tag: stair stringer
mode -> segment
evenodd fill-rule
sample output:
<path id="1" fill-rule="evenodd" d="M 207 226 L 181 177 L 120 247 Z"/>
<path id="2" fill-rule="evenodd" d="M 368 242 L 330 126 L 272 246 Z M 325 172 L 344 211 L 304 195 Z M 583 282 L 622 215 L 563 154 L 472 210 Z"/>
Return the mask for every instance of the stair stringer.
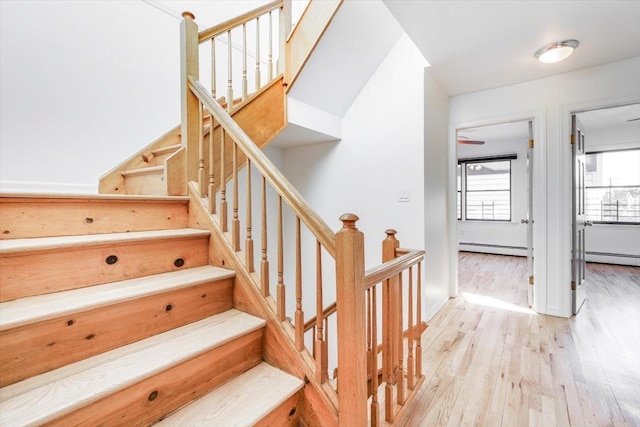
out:
<path id="1" fill-rule="evenodd" d="M 196 186 L 192 183 L 188 186 L 189 198 L 189 227 L 204 229 L 211 231 L 209 242 L 209 264 L 235 270 L 234 300 L 234 308 L 264 319 L 268 322 L 265 329 L 263 348 L 263 357 L 266 362 L 305 381 L 299 401 L 301 422 L 306 425 L 338 426 L 337 396 L 333 390 L 327 389 L 316 379 L 309 355 L 296 350 L 293 340 L 293 328 L 289 321 L 280 322 L 276 317 L 275 304 L 261 295 L 258 275 L 248 272 L 241 257 L 233 249 L 230 242 L 220 228 L 215 220 L 209 213 L 203 199 L 199 197 Z"/>

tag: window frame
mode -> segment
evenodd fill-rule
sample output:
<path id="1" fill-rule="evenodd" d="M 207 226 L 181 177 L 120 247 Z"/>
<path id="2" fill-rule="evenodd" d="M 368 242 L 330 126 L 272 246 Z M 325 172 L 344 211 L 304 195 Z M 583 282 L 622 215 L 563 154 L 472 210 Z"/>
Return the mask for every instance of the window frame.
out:
<path id="1" fill-rule="evenodd" d="M 605 189 L 628 188 L 636 188 L 640 189 L 640 184 L 636 185 L 586 185 L 585 181 L 585 199 L 587 199 L 587 193 L 589 189 Z M 631 151 L 636 151 L 640 153 L 640 147 L 635 147 L 633 148 L 626 148 L 618 149 L 602 150 L 586 151 L 585 156 L 601 154 L 606 153 L 617 153 Z M 640 225 L 640 221 L 610 221 L 594 220 L 590 220 L 593 224 L 608 225 L 621 225 L 628 226 L 626 225 L 636 226 Z"/>
<path id="2" fill-rule="evenodd" d="M 456 190 L 460 197 L 460 214 L 458 221 L 482 222 L 487 222 L 508 223 L 512 222 L 513 214 L 513 165 L 512 160 L 517 160 L 517 154 L 505 154 L 507 155 L 490 156 L 463 158 L 459 158 L 457 162 L 461 169 L 460 180 L 460 190 Z M 508 190 L 474 190 L 470 192 L 487 191 L 505 192 L 508 191 L 509 195 L 509 218 L 505 219 L 467 218 L 467 195 L 469 192 L 467 185 L 467 164 L 483 163 L 502 162 L 509 160 L 509 186 Z"/>

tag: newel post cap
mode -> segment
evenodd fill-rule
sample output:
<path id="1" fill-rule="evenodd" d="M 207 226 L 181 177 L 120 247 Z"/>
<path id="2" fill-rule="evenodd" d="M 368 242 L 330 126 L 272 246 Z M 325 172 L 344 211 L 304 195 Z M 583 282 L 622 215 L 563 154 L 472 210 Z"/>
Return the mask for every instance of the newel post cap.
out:
<path id="1" fill-rule="evenodd" d="M 348 229 L 350 229 L 357 230 L 356 223 L 359 219 L 360 218 L 356 215 L 351 213 L 346 213 L 342 215 L 341 215 L 339 219 L 339 220 L 343 222 L 343 230 Z"/>
<path id="2" fill-rule="evenodd" d="M 384 231 L 387 236 L 387 239 L 394 240 L 395 240 L 395 236 L 397 233 L 398 232 L 394 229 L 388 229 Z"/>
<path id="3" fill-rule="evenodd" d="M 192 12 L 188 11 L 184 11 L 182 14 L 183 19 L 184 18 L 188 18 L 192 20 L 195 20 L 195 16 Z"/>

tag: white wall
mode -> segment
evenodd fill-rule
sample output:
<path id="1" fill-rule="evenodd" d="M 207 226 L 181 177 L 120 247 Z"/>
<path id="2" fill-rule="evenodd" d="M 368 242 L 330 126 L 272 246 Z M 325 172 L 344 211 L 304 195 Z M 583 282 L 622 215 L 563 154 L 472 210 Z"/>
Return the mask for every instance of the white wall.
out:
<path id="1" fill-rule="evenodd" d="M 1 96 L 0 181 L 37 182 L 69 184 L 76 188 L 97 189 L 98 177 L 179 122 L 179 21 L 141 2 L 102 2 L 1 1 Z"/>
<path id="2" fill-rule="evenodd" d="M 595 224 L 587 232 L 586 239 L 587 261 L 640 266 L 640 225 L 625 225 Z M 640 122 L 624 126 L 612 127 L 592 130 L 586 129 L 585 144 L 587 151 L 603 151 L 617 149 L 640 148 Z"/>
<path id="3" fill-rule="evenodd" d="M 519 221 L 527 217 L 528 195 L 528 185 L 527 162 L 528 140 L 497 139 L 488 141 L 483 146 L 471 145 L 457 145 L 458 159 L 516 154 L 518 158 L 511 161 L 511 221 L 507 222 L 495 221 L 470 221 L 462 220 L 458 222 L 458 235 L 459 249 L 469 251 L 526 256 L 527 237 L 526 235 L 527 227 Z M 522 126 L 526 127 L 528 122 L 522 122 Z M 472 244 L 478 244 L 483 246 L 477 246 Z M 464 243 L 471 243 L 465 246 Z"/>
<path id="4" fill-rule="evenodd" d="M 456 296 L 457 282 L 457 257 L 451 257 L 451 248 L 455 243 L 455 230 L 449 225 L 456 222 L 456 199 L 447 198 L 449 192 L 456 190 L 455 169 L 448 169 L 447 160 L 451 154 L 447 147 L 448 117 L 448 97 L 433 77 L 430 68 L 425 68 L 424 73 L 424 103 L 425 115 L 424 138 L 425 142 L 424 159 L 424 217 L 425 227 L 426 273 L 424 289 L 427 319 L 433 316 L 445 304 L 449 297 Z"/>
<path id="5" fill-rule="evenodd" d="M 640 57 L 605 65 L 528 82 L 454 97 L 450 99 L 450 120 L 452 129 L 462 124 L 484 121 L 503 122 L 505 117 L 541 110 L 545 112 L 543 132 L 546 139 L 543 149 L 546 190 L 542 200 L 546 214 L 542 220 L 546 222 L 546 254 L 537 253 L 537 259 L 544 255 L 546 264 L 545 287 L 537 291 L 537 310 L 543 313 L 567 317 L 571 315 L 570 266 L 571 235 L 570 231 L 571 217 L 570 143 L 570 112 L 640 100 Z M 454 166 L 455 157 L 450 154 L 450 167 Z M 450 197 L 456 196 L 452 187 Z M 450 140 L 452 146 L 456 141 Z"/>
<path id="6" fill-rule="evenodd" d="M 284 174 L 335 232 L 341 228 L 340 215 L 347 212 L 356 213 L 360 218 L 356 226 L 365 233 L 365 256 L 367 269 L 381 262 L 381 244 L 387 228 L 394 228 L 403 247 L 424 248 L 423 199 L 423 134 L 424 116 L 422 79 L 424 63 L 422 56 L 409 39 L 404 35 L 384 59 L 342 119 L 342 140 L 284 149 Z M 408 190 L 411 195 L 411 202 L 397 202 L 400 190 Z M 325 300 L 329 303 L 333 300 L 328 296 Z"/>
<path id="7" fill-rule="evenodd" d="M 180 20 L 142 1 L 25 1 L 1 0 L 0 5 L 0 94 L 0 189 L 4 191 L 20 190 L 82 192 L 96 192 L 100 176 L 178 124 L 180 120 L 179 39 Z M 193 10 L 202 29 L 264 3 L 260 1 L 226 2 L 224 7 L 207 2 L 187 1 L 162 3 L 178 13 L 184 10 Z"/>

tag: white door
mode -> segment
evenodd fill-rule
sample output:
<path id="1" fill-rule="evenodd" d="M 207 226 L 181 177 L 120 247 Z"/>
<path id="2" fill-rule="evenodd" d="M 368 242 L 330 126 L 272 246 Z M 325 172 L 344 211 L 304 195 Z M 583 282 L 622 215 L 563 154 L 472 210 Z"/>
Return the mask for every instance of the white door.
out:
<path id="1" fill-rule="evenodd" d="M 573 191 L 572 256 L 572 308 L 573 314 L 577 314 L 586 297 L 585 287 L 586 281 L 586 251 L 585 247 L 586 235 L 586 227 L 591 225 L 591 222 L 586 220 L 585 203 L 585 170 L 586 164 L 585 145 L 585 137 L 582 126 L 576 115 L 572 115 L 572 134 L 571 139 L 573 158 L 573 165 L 572 169 L 573 183 L 572 187 Z"/>
<path id="2" fill-rule="evenodd" d="M 528 121 L 529 131 L 529 147 L 527 153 L 528 192 L 528 205 L 527 218 L 523 221 L 527 226 L 527 274 L 528 304 L 531 308 L 533 304 L 533 286 L 534 282 L 533 269 L 534 262 L 533 247 L 533 172 L 533 150 L 534 146 L 533 131 L 533 121 Z"/>

